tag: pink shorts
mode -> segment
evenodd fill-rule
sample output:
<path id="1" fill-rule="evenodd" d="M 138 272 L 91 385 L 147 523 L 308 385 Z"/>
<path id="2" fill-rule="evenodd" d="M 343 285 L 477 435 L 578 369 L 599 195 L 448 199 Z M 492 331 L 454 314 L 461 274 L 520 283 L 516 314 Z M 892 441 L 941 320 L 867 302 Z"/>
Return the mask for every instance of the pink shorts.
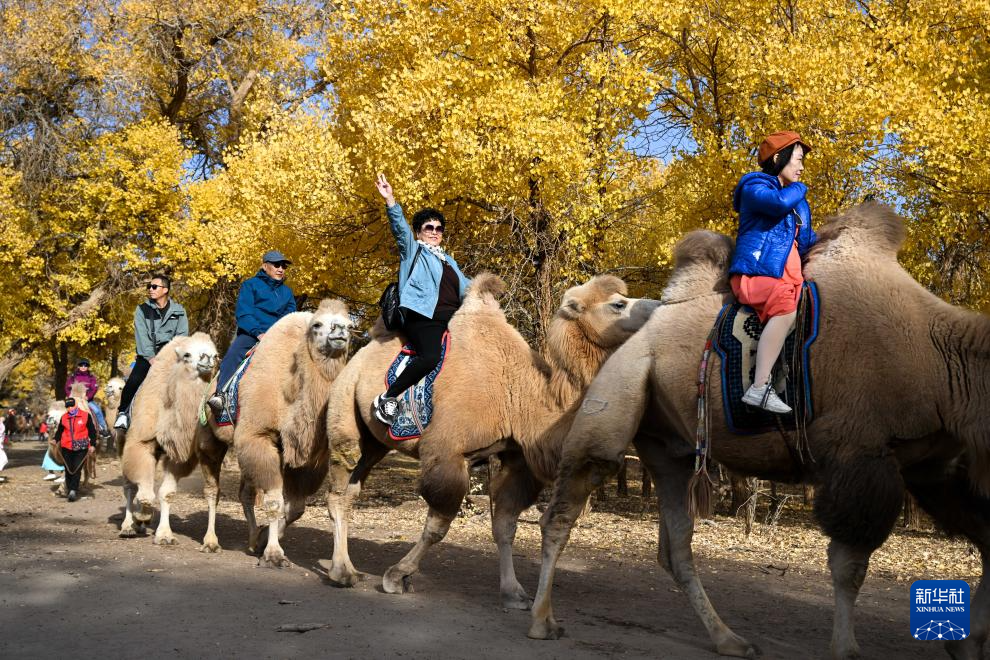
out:
<path id="1" fill-rule="evenodd" d="M 761 322 L 766 322 L 769 318 L 785 315 L 796 311 L 800 297 L 803 280 L 800 257 L 795 242 L 787 259 L 783 276 L 779 278 L 764 276 L 751 276 L 736 274 L 731 277 L 730 282 L 733 292 L 738 301 L 751 307 L 756 311 Z"/>

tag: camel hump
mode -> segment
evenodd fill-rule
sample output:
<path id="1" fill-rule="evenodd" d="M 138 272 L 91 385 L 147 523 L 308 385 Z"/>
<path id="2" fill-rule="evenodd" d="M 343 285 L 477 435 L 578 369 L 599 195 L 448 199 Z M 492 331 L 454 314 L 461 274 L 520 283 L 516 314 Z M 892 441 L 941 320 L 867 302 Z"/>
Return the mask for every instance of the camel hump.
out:
<path id="1" fill-rule="evenodd" d="M 504 294 L 507 288 L 505 282 L 498 276 L 490 272 L 482 272 L 473 279 L 466 295 L 481 298 L 488 296 L 494 297 Z"/>
<path id="2" fill-rule="evenodd" d="M 906 238 L 906 229 L 904 221 L 889 205 L 873 202 L 867 202 L 853 207 L 841 214 L 830 218 L 818 232 L 819 239 L 810 256 L 836 251 L 845 252 L 859 250 L 867 250 L 884 254 L 895 259 Z"/>
<path id="3" fill-rule="evenodd" d="M 734 241 L 726 235 L 706 230 L 696 230 L 688 233 L 677 243 L 674 249 L 675 269 L 680 269 L 696 264 L 713 266 L 718 271 L 727 269 L 734 250 Z"/>

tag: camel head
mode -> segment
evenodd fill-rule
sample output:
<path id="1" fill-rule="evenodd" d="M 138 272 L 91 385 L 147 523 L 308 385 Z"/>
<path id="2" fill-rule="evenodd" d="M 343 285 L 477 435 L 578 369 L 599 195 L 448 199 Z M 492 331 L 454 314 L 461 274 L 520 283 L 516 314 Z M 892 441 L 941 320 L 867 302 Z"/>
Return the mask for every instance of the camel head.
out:
<path id="1" fill-rule="evenodd" d="M 346 304 L 338 300 L 324 299 L 311 319 L 307 329 L 307 335 L 311 353 L 317 356 L 336 358 L 347 353 L 351 333 L 354 324 L 350 318 Z"/>
<path id="2" fill-rule="evenodd" d="M 595 277 L 586 283 L 567 290 L 548 330 L 546 358 L 553 370 L 551 389 L 558 404 L 565 405 L 586 388 L 610 354 L 643 326 L 658 306 L 660 301 L 628 298 L 625 283 L 617 277 L 605 275 Z"/>
<path id="3" fill-rule="evenodd" d="M 125 382 L 122 378 L 114 377 L 109 380 L 104 388 L 104 392 L 107 398 L 112 399 L 112 398 L 121 394 L 125 384 Z"/>
<path id="4" fill-rule="evenodd" d="M 548 341 L 569 326 L 572 333 L 575 328 L 587 341 L 602 349 L 610 350 L 619 346 L 644 325 L 660 302 L 648 299 L 635 299 L 627 297 L 626 284 L 619 278 L 609 275 L 599 275 L 582 285 L 572 287 L 565 292 L 562 303 L 555 316 L 548 334 Z"/>
<path id="5" fill-rule="evenodd" d="M 206 333 L 198 332 L 191 336 L 183 338 L 174 344 L 174 349 L 177 356 L 177 364 L 191 376 L 207 380 L 211 377 L 218 360 L 218 352 L 211 338 Z"/>

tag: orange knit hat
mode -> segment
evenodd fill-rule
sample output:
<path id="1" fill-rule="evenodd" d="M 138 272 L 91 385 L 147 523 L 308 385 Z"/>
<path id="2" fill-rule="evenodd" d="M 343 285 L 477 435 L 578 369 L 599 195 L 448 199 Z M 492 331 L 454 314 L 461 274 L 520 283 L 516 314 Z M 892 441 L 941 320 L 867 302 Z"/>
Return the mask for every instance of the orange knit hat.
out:
<path id="1" fill-rule="evenodd" d="M 758 163 L 763 163 L 781 150 L 795 143 L 800 143 L 806 154 L 812 150 L 810 146 L 802 140 L 800 134 L 794 131 L 780 131 L 767 136 L 760 145 L 758 151 Z"/>

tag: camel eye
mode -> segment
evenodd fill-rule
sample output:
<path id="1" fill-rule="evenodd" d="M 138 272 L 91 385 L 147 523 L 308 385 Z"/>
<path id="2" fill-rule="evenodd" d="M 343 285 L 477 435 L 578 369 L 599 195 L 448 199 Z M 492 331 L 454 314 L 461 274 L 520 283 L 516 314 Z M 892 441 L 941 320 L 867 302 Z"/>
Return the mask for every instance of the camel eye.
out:
<path id="1" fill-rule="evenodd" d="M 620 311 L 627 307 L 627 302 L 623 300 L 620 300 L 613 303 L 612 302 L 612 306 L 615 310 Z"/>
<path id="2" fill-rule="evenodd" d="M 191 357 L 191 353 L 187 352 L 184 355 L 185 358 L 187 358 Z"/>
<path id="3" fill-rule="evenodd" d="M 322 322 L 318 322 L 320 321 L 316 322 L 315 322 L 312 327 L 315 329 L 318 329 L 322 327 L 323 326 Z"/>

